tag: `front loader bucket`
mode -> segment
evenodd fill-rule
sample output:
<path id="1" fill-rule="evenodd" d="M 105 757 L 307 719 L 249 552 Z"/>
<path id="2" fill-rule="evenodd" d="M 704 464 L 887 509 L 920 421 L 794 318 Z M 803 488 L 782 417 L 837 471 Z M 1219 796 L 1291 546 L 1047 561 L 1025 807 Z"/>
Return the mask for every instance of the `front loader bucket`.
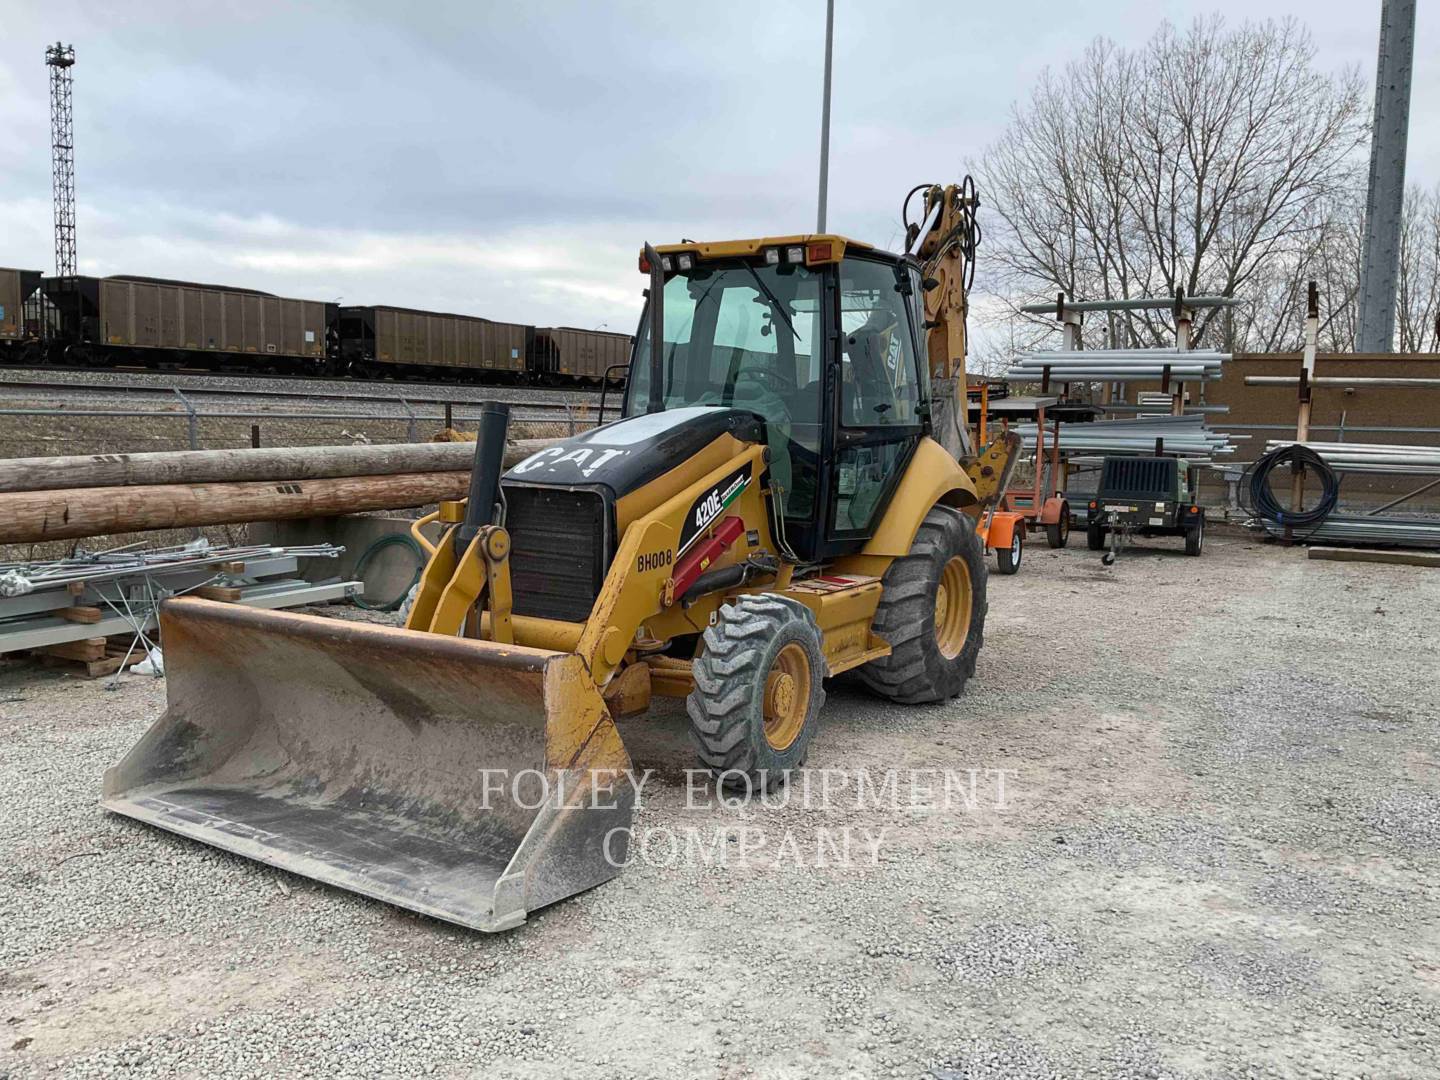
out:
<path id="1" fill-rule="evenodd" d="M 194 599 L 179 599 L 161 606 L 168 707 L 138 744 L 105 775 L 102 803 L 107 809 L 281 868 L 467 927 L 493 932 L 519 925 L 529 912 L 614 877 L 625 858 L 633 805 L 629 758 L 602 700 L 577 655 Z"/>

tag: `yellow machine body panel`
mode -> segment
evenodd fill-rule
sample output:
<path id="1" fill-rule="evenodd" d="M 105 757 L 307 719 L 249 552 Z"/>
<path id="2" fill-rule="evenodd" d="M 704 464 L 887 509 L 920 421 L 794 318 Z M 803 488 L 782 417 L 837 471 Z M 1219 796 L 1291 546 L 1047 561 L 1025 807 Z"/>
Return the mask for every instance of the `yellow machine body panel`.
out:
<path id="1" fill-rule="evenodd" d="M 874 560 L 888 560 L 908 554 L 916 533 L 928 512 L 939 503 L 962 509 L 976 502 L 975 484 L 964 469 L 933 439 L 926 438 L 921 440 L 903 478 L 900 482 L 878 527 L 859 555 L 838 560 L 841 566 L 849 565 L 852 559 L 866 560 L 855 564 L 856 568 L 865 567 L 883 572 L 883 564 Z"/>
<path id="2" fill-rule="evenodd" d="M 890 444 L 905 473 L 874 482 L 884 512 L 848 533 L 787 501 L 794 417 L 765 412 L 761 395 L 739 400 L 664 401 L 658 360 L 655 394 L 637 414 L 541 450 L 504 472 L 505 421 L 480 427 L 470 501 L 446 503 L 411 530 L 429 556 L 402 628 L 190 599 L 168 600 L 160 612 L 168 678 L 166 711 L 104 780 L 102 804 L 108 809 L 251 858 L 467 927 L 493 932 L 516 926 L 532 911 L 607 880 L 623 867 L 633 810 L 631 763 L 613 719 L 644 711 L 653 695 L 702 694 L 696 663 L 713 674 L 728 643 L 708 631 L 737 610 L 780 607 L 792 622 L 759 624 L 809 636 L 787 649 L 786 671 L 763 670 L 746 685 L 787 716 L 829 675 L 888 657 L 892 647 L 875 629 L 891 563 L 910 554 L 918 531 L 937 505 L 971 508 L 986 498 L 961 463 L 967 438 L 931 419 L 938 437 L 919 436 L 921 410 Z M 650 248 L 641 262 L 669 261 L 679 272 L 703 260 L 745 260 L 835 282 L 848 254 L 895 267 L 897 288 L 926 289 L 926 316 L 963 320 L 966 249 L 961 230 L 974 196 L 953 185 L 926 193 L 933 234 L 919 233 L 918 264 L 836 235 L 810 234 Z M 963 348 L 963 325 L 928 335 L 930 371 L 950 396 L 964 355 L 937 356 L 935 349 Z M 713 388 L 727 352 L 685 357 Z M 841 363 L 835 336 L 809 355 L 815 370 Z M 652 265 L 652 296 L 670 294 L 659 267 Z M 767 345 L 789 329 L 782 317 L 762 334 Z M 809 539 L 792 547 L 784 532 L 794 523 Z M 797 603 L 746 599 L 746 593 L 773 593 Z M 911 356 L 917 384 L 923 385 L 925 358 Z M 444 528 L 438 543 L 420 530 L 434 521 Z M 487 416 L 508 415 L 502 403 L 484 403 Z M 532 602 L 552 578 L 567 584 Z M 809 423 L 842 424 L 834 410 Z M 714 338 L 713 350 L 746 351 Z"/>

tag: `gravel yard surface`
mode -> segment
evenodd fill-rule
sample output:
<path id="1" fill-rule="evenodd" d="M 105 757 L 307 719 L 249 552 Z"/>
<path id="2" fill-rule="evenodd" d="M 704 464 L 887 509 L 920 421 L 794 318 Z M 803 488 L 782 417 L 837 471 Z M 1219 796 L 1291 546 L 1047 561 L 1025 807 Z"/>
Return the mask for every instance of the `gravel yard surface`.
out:
<path id="1" fill-rule="evenodd" d="M 1426 1076 L 1440 1074 L 1440 680 L 1435 622 L 1440 574 L 1424 568 L 1306 561 L 1303 553 L 1212 534 L 1203 559 L 1183 558 L 1175 540 L 1153 540 L 1107 569 L 1087 550 L 1033 547 L 1017 577 L 992 577 L 988 638 L 969 692 L 944 707 L 893 707 L 838 681 L 808 765 L 831 773 L 830 804 L 793 784 L 787 805 L 723 807 L 684 771 L 693 763 L 679 705 L 621 725 L 637 767 L 657 771 L 642 794 L 634 864 L 617 880 L 546 910 L 514 933 L 480 936 L 315 884 L 104 813 L 96 806 L 101 773 L 137 739 L 163 704 L 163 682 L 131 675 L 116 692 L 24 663 L 0 672 L 0 1076 L 213 1075 L 612 1077 Z M 708 858 L 683 858 L 686 837 L 714 838 Z M 947 809 L 932 769 L 961 780 Z M 903 770 L 893 799 L 874 787 L 887 769 Z M 834 851 L 848 837 L 848 866 Z"/>

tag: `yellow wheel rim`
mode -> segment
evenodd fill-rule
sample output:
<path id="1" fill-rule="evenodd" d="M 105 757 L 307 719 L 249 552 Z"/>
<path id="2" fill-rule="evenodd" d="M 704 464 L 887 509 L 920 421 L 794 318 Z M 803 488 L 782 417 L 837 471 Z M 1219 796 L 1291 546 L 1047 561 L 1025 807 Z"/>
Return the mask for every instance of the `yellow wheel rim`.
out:
<path id="1" fill-rule="evenodd" d="M 945 659 L 953 659 L 960 654 L 968 637 L 972 612 L 973 596 L 968 565 L 962 556 L 954 556 L 943 567 L 936 596 L 934 620 L 936 645 Z"/>
<path id="2" fill-rule="evenodd" d="M 784 751 L 792 745 L 803 729 L 811 697 L 811 672 L 808 654 L 800 644 L 792 642 L 781 649 L 768 673 L 763 709 L 764 733 L 767 743 L 773 750 Z"/>

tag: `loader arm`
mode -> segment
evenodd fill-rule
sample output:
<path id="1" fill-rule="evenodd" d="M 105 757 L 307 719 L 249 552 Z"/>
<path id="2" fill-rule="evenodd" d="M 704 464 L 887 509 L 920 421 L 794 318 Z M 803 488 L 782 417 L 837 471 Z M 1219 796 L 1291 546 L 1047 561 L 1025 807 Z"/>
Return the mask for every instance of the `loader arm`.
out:
<path id="1" fill-rule="evenodd" d="M 965 388 L 965 367 L 967 343 L 968 290 L 978 236 L 974 215 L 980 204 L 972 181 L 967 177 L 964 183 L 924 187 L 922 222 L 907 225 L 907 249 L 920 259 L 924 286 L 924 325 L 931 378 L 932 424 L 935 437 L 956 460 L 966 463 L 976 456 L 967 427 Z"/>
<path id="2" fill-rule="evenodd" d="M 977 516 L 985 510 L 996 506 L 1003 496 L 1021 456 L 1022 440 L 1018 434 L 1004 430 L 972 460 L 964 464 L 964 470 L 974 484 L 977 502 L 965 509 Z"/>

